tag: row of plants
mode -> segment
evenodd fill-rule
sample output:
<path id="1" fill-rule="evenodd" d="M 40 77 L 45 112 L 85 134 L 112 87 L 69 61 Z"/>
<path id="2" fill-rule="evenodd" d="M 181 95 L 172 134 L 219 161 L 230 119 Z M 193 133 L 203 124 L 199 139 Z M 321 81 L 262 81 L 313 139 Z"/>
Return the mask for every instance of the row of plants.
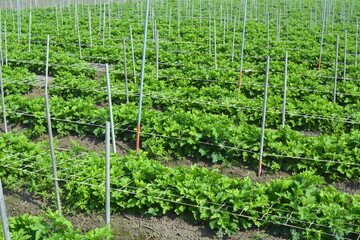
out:
<path id="1" fill-rule="evenodd" d="M 145 94 L 153 103 L 153 107 L 157 108 L 166 109 L 175 105 L 187 109 L 195 107 L 211 113 L 235 115 L 240 111 L 245 111 L 249 123 L 260 125 L 261 119 L 262 98 L 257 97 L 263 95 L 263 73 L 258 68 L 254 76 L 244 78 L 245 83 L 240 92 L 236 89 L 238 72 L 225 73 L 215 70 L 195 70 L 193 66 L 185 64 L 180 71 L 174 68 L 162 69 L 160 73 L 166 75 L 157 80 L 153 77 L 154 71 L 154 66 L 147 66 L 147 73 L 151 75 L 146 80 Z M 357 91 L 358 87 L 354 81 L 338 82 L 339 95 L 337 104 L 332 102 L 332 94 L 333 82 L 323 84 L 323 78 L 304 78 L 300 77 L 293 78 L 288 90 L 287 103 L 287 117 L 289 126 L 300 130 L 325 131 L 330 133 L 348 131 L 357 127 L 359 121 L 357 112 L 358 96 L 346 93 L 348 91 Z M 58 56 L 52 60 L 49 69 L 50 74 L 55 75 L 55 88 L 50 92 L 69 98 L 75 95 L 81 97 L 81 94 L 96 96 L 96 103 L 106 101 L 106 94 L 98 92 L 99 89 L 104 88 L 105 80 L 97 81 L 95 68 L 84 61 L 70 57 L 64 58 L 62 54 L 57 54 L 53 51 L 52 56 Z M 269 127 L 276 128 L 281 122 L 282 92 L 282 76 L 274 74 L 270 76 L 272 86 L 269 91 L 268 110 L 268 116 L 267 123 Z M 44 74 L 45 68 L 43 56 L 33 52 L 15 56 L 9 63 L 10 68 L 29 68 L 30 71 Z M 117 65 L 111 75 L 113 87 L 121 83 L 121 90 L 114 93 L 114 98 L 121 102 L 125 102 L 124 80 L 117 80 L 125 77 Z M 136 95 L 140 88 L 129 78 L 131 101 L 137 101 Z M 10 77 L 9 81 L 12 89 L 19 88 L 26 88 L 28 92 L 34 86 L 27 82 L 17 85 Z M 206 79 L 208 75 L 213 75 L 217 82 L 195 81 L 185 77 L 183 70 L 197 79 Z M 15 59 L 31 59 L 31 63 L 24 60 Z M 309 94 L 307 87 L 314 91 Z M 314 87 L 324 85 L 321 89 Z M 56 60 L 62 58 L 61 62 Z M 295 85 L 296 81 L 300 86 Z M 161 90 L 161 95 L 157 94 Z M 295 87 L 300 89 L 291 89 Z"/>
<path id="2" fill-rule="evenodd" d="M 94 39 L 99 38 L 101 43 L 102 33 L 105 29 L 105 37 L 120 38 L 124 36 L 124 32 L 129 30 L 128 26 L 130 22 L 133 26 L 135 34 L 142 34 L 144 3 L 140 2 L 141 7 L 139 8 L 138 3 L 135 8 L 132 3 L 104 5 L 105 6 L 95 5 L 91 6 L 83 5 L 62 8 L 55 10 L 55 8 L 46 8 L 47 11 L 36 9 L 31 9 L 33 19 L 32 24 L 35 34 L 33 34 L 35 39 L 40 35 L 46 36 L 46 34 L 56 35 L 60 36 L 61 33 L 66 33 L 63 39 L 76 44 L 78 40 L 77 32 L 73 29 L 79 28 L 82 38 L 83 44 L 89 44 L 89 18 L 88 9 L 91 13 L 91 23 Z M 214 34 L 214 20 L 216 19 L 218 41 L 228 43 L 232 41 L 232 31 L 234 27 L 237 33 L 241 33 L 242 23 L 242 6 L 238 5 L 239 9 L 233 13 L 234 16 L 230 17 L 226 15 L 222 16 L 224 9 L 218 11 L 214 8 L 212 13 L 207 9 L 202 9 L 204 16 L 209 17 L 205 19 L 197 19 L 193 17 L 184 17 L 186 14 L 183 9 L 178 9 L 180 14 L 180 38 L 193 40 L 193 37 L 201 34 L 202 39 L 197 39 L 202 43 L 206 44 L 208 40 L 206 38 L 210 32 L 212 37 Z M 311 10 L 303 11 L 300 15 L 297 8 L 288 11 L 286 24 L 282 23 L 280 27 L 281 36 L 281 40 L 288 40 L 297 42 L 300 38 L 302 43 L 290 45 L 300 50 L 302 46 L 312 44 L 317 47 L 319 42 L 321 27 L 321 19 L 316 19 L 316 23 L 312 26 L 306 25 L 310 19 L 306 15 L 311 14 Z M 156 20 L 156 27 L 161 31 L 165 37 L 179 39 L 177 30 L 178 26 L 177 13 L 173 12 L 173 16 L 169 16 L 169 8 L 177 9 L 179 3 L 174 1 L 169 1 L 166 5 L 162 5 L 155 2 L 151 4 L 154 12 L 150 19 L 150 24 L 152 28 L 155 24 L 154 20 Z M 252 18 L 248 15 L 248 25 L 247 32 L 250 40 L 262 38 L 266 44 L 268 36 L 273 44 L 281 41 L 275 41 L 278 27 L 274 18 L 267 19 L 267 14 L 274 15 L 276 12 L 268 11 L 265 4 L 258 8 L 266 12 L 258 18 Z M 357 25 L 349 23 L 346 27 L 341 21 L 334 21 L 334 25 L 332 29 L 329 28 L 330 23 L 326 21 L 326 29 L 325 42 L 333 42 L 335 38 L 330 34 L 341 32 L 346 28 L 350 33 L 355 33 Z M 7 20 L 9 33 L 17 34 L 16 11 L 11 14 L 2 14 L 3 20 Z M 21 11 L 21 31 L 26 37 L 29 27 L 29 10 Z M 197 1 L 194 6 L 194 14 L 198 14 L 199 6 Z M 274 9 L 278 8 L 281 2 L 274 2 Z M 349 33 L 349 41 L 355 41 L 355 37 L 352 37 Z M 349 43 L 349 49 L 354 50 L 354 44 Z M 309 33 L 306 37 L 301 32 L 305 30 Z M 267 33 L 267 23 L 269 23 L 269 29 L 270 37 Z M 79 20 L 78 22 L 75 15 L 77 11 Z M 356 16 L 352 15 L 351 20 L 356 19 Z M 239 43 L 239 37 L 234 40 Z M 105 12 L 105 25 L 103 20 Z M 299 17 L 303 19 L 303 21 L 299 21 Z M 280 43 L 284 48 L 284 42 Z M 337 18 L 340 16 L 336 15 L 333 17 Z M 229 4 L 228 1 L 223 4 Z M 212 3 L 203 3 L 208 5 Z M 219 17 L 225 17 L 225 20 Z M 321 7 L 316 10 L 320 11 Z M 7 13 L 8 9 L 3 12 Z M 282 17 L 281 21 L 285 21 Z M 152 30 L 149 34 L 153 34 Z"/>
<path id="3" fill-rule="evenodd" d="M 199 160 L 209 160 L 216 162 L 244 163 L 253 166 L 257 164 L 260 140 L 260 128 L 248 123 L 244 113 L 240 112 L 235 116 L 222 115 L 208 113 L 204 115 L 203 111 L 194 109 L 186 110 L 174 106 L 164 111 L 148 108 L 146 104 L 143 111 L 142 128 L 143 133 L 142 140 L 143 147 L 155 156 L 167 156 L 190 157 Z M 354 129 L 347 134 L 322 135 L 310 138 L 302 135 L 288 126 L 284 128 L 272 129 L 266 129 L 264 149 L 265 153 L 264 165 L 276 170 L 281 169 L 294 172 L 300 172 L 304 170 L 311 170 L 334 179 L 359 179 L 359 131 Z M 53 96 L 50 100 L 51 115 L 54 119 L 52 124 L 54 129 L 60 134 L 76 133 L 82 135 L 92 133 L 99 137 L 104 137 L 104 127 L 96 127 L 109 120 L 109 107 L 98 108 L 90 98 L 76 98 L 64 99 L 58 96 Z M 31 134 L 41 134 L 46 132 L 47 122 L 45 116 L 44 97 L 38 97 L 30 98 L 17 95 L 10 95 L 6 99 L 9 121 L 15 124 L 22 123 L 28 126 Z M 113 105 L 113 113 L 116 126 L 115 131 L 117 138 L 127 141 L 134 141 L 137 116 L 137 106 L 133 103 Z"/>
<path id="4" fill-rule="evenodd" d="M 284 225 L 297 226 L 290 231 L 294 239 L 327 239 L 356 238 L 359 231 L 360 197 L 339 192 L 331 186 L 325 186 L 323 178 L 315 175 L 308 171 L 286 178 L 273 180 L 265 184 L 253 183 L 249 177 L 233 179 L 219 174 L 217 170 L 208 170 L 195 165 L 190 168 L 180 167 L 170 168 L 148 158 L 145 152 L 141 152 L 138 157 L 133 152 L 121 158 L 115 154 L 111 155 L 111 190 L 111 207 L 113 212 L 128 210 L 140 211 L 152 215 L 159 215 L 173 212 L 179 215 L 186 215 L 199 222 L 207 222 L 209 226 L 220 234 L 229 234 L 254 226 Z M 68 151 L 56 152 L 56 158 L 60 170 L 58 175 L 61 194 L 61 199 L 65 204 L 65 209 L 70 211 L 79 210 L 90 212 L 97 211 L 103 211 L 105 196 L 104 192 L 105 164 L 104 157 L 92 152 L 85 152 L 76 145 Z M 45 143 L 34 143 L 22 134 L 2 134 L 0 141 L 2 164 L 9 167 L 2 168 L 0 174 L 7 186 L 17 185 L 26 186 L 29 191 L 47 196 L 52 192 L 53 182 L 51 178 L 43 177 L 51 175 L 51 165 Z M 76 158 L 80 153 L 81 157 Z"/>
<path id="5" fill-rule="evenodd" d="M 112 231 L 107 227 L 101 228 L 97 228 L 86 233 L 82 235 L 80 229 L 75 229 L 70 221 L 69 221 L 62 215 L 58 212 L 53 212 L 49 210 L 47 212 L 43 212 L 40 216 L 33 216 L 26 214 L 10 218 L 9 219 L 9 224 L 8 222 L 11 239 L 18 240 L 56 240 L 60 239 L 67 240 L 89 240 L 112 239 Z M 5 240 L 2 227 L 0 230 L 0 239 Z"/>

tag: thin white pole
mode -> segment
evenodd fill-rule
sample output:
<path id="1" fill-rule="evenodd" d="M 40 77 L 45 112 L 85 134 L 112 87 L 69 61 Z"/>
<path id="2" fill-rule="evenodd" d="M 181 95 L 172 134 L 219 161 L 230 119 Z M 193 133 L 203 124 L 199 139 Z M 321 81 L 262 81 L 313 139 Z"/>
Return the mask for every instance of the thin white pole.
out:
<path id="1" fill-rule="evenodd" d="M 137 76 L 135 64 L 135 60 L 134 47 L 134 43 L 132 29 L 131 24 L 130 27 L 130 35 L 131 49 L 132 59 L 133 73 L 134 79 L 134 83 L 136 83 Z"/>
<path id="2" fill-rule="evenodd" d="M 141 121 L 142 109 L 143 89 L 144 80 L 145 68 L 146 50 L 147 36 L 148 28 L 149 8 L 149 0 L 146 0 L 146 8 L 144 30 L 143 46 L 142 53 L 142 66 L 141 70 L 140 87 L 139 101 L 138 116 L 137 132 L 136 139 L 136 153 L 137 155 L 140 147 L 140 139 Z"/>
<path id="3" fill-rule="evenodd" d="M 285 55 L 285 60 L 284 73 L 284 77 L 283 94 L 283 99 L 282 116 L 282 127 L 285 127 L 285 121 L 286 107 L 287 89 L 287 81 L 288 63 L 288 52 L 286 52 Z"/>
<path id="4" fill-rule="evenodd" d="M 258 177 L 260 177 L 262 170 L 263 151 L 265 134 L 266 113 L 267 103 L 268 87 L 269 69 L 270 58 L 271 57 L 267 56 L 266 65 L 266 72 L 265 83 L 264 92 L 263 105 L 262 124 L 261 130 L 260 149 L 259 158 L 258 173 Z"/>
<path id="5" fill-rule="evenodd" d="M 113 152 L 116 153 L 116 141 L 115 136 L 114 123 L 113 114 L 112 103 L 111 88 L 109 72 L 109 67 L 107 63 L 106 66 L 106 76 L 107 92 L 108 96 L 109 112 L 110 117 L 111 131 L 112 136 Z"/>
<path id="6" fill-rule="evenodd" d="M 8 223 L 8 218 L 7 216 L 5 202 L 3 192 L 2 183 L 0 178 L 0 206 L 1 218 L 3 231 L 5 240 L 10 240 L 10 233 Z"/>
<path id="7" fill-rule="evenodd" d="M 109 122 L 106 122 L 106 154 L 105 173 L 106 177 L 105 182 L 106 180 L 105 193 L 105 212 L 106 210 L 105 218 L 105 222 L 108 227 L 110 227 L 110 127 L 111 129 L 110 124 Z"/>

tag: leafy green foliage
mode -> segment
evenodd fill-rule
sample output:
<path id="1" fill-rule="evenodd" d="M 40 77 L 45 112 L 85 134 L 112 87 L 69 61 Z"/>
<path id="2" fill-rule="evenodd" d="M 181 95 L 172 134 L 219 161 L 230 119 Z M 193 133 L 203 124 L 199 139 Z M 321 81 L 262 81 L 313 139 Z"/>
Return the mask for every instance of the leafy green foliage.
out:
<path id="1" fill-rule="evenodd" d="M 307 171 L 291 177 L 271 181 L 265 184 L 258 184 L 253 182 L 248 178 L 240 179 L 230 178 L 220 174 L 215 170 L 208 170 L 195 165 L 190 168 L 181 167 L 169 168 L 154 160 L 148 159 L 145 152 L 141 152 L 139 157 L 132 153 L 124 157 L 120 157 L 114 154 L 111 157 L 111 176 L 116 176 L 111 182 L 112 189 L 111 198 L 111 204 L 112 210 L 117 212 L 126 209 L 130 209 L 153 215 L 165 214 L 169 212 L 174 212 L 179 215 L 187 215 L 197 221 L 207 222 L 209 226 L 220 234 L 229 234 L 241 229 L 257 226 L 264 226 L 270 223 L 277 224 L 289 224 L 309 230 L 300 233 L 304 239 L 312 239 L 317 234 L 322 238 L 326 238 L 326 234 L 334 234 L 340 237 L 353 237 L 352 232 L 359 231 L 359 213 L 360 199 L 359 195 L 352 195 L 340 192 L 330 186 L 326 186 L 322 177 L 316 176 L 313 172 Z M 104 158 L 95 153 L 90 152 L 74 159 L 78 152 L 73 150 L 68 152 L 60 152 L 56 154 L 57 160 L 62 169 L 58 176 L 59 178 L 71 176 L 71 181 L 60 181 L 62 200 L 71 206 L 71 211 L 80 210 L 89 212 L 98 211 L 103 211 L 103 204 L 105 200 L 105 193 L 103 187 L 96 187 L 105 177 Z M 37 155 L 37 166 L 28 166 L 29 170 L 35 169 L 41 174 L 46 169 L 50 169 L 49 162 L 49 154 L 44 155 L 31 149 L 41 149 L 42 145 L 38 143 L 32 143 L 21 135 L 7 134 L 0 139 L 0 145 L 4 150 L 15 141 L 18 148 L 23 149 L 23 153 L 30 157 L 30 152 Z M 28 188 L 36 192 L 51 191 L 53 183 L 41 175 L 23 174 L 20 178 L 32 180 L 32 184 L 43 183 L 36 188 Z M 71 229 L 63 219 L 51 218 L 53 214 L 48 216 L 53 222 L 53 227 L 40 225 L 33 234 L 45 234 L 50 228 L 54 232 L 58 223 L 66 229 Z M 7 168 L 1 175 L 7 185 L 19 178 L 16 168 Z M 13 155 L 15 150 L 10 148 L 10 152 L 4 152 L 2 156 Z M 18 164 L 27 164 L 25 160 L 17 159 Z"/>
<path id="2" fill-rule="evenodd" d="M 9 230 L 11 234 L 11 238 L 17 240 L 55 240 L 59 239 L 70 240 L 89 240 L 112 239 L 112 231 L 107 227 L 95 229 L 88 232 L 84 234 L 86 235 L 81 234 L 79 229 L 75 229 L 69 221 L 63 216 L 60 213 L 48 211 L 47 213 L 42 216 L 31 216 L 27 214 L 20 216 L 14 217 L 9 219 Z M 3 235 L 1 230 L 0 238 L 2 239 Z"/>

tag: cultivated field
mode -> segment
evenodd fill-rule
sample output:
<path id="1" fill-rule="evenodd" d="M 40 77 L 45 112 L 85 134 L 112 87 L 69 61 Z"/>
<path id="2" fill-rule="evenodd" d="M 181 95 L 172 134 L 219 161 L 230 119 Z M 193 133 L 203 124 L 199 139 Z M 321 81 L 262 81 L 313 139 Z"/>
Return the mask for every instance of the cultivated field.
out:
<path id="1" fill-rule="evenodd" d="M 218 0 L 94 1 L 34 1 L 20 0 L 2 2 L 0 20 L 0 55 L 2 95 L 0 149 L 0 176 L 5 190 L 10 232 L 13 239 L 84 239 L 100 239 L 111 236 L 115 239 L 360 239 L 360 103 L 359 30 L 360 4 L 353 0 Z"/>

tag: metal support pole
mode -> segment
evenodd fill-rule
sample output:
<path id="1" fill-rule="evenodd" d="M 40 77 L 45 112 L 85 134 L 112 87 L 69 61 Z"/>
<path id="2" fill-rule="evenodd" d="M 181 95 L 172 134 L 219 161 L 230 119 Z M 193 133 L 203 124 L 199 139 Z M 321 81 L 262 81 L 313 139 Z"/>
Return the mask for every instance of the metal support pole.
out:
<path id="1" fill-rule="evenodd" d="M 140 147 L 140 141 L 141 121 L 142 108 L 143 92 L 143 88 L 145 69 L 146 50 L 147 36 L 148 27 L 149 9 L 149 0 L 146 0 L 146 11 L 145 20 L 143 45 L 142 54 L 142 65 L 141 70 L 140 89 L 139 99 L 138 114 L 138 122 L 137 126 L 136 143 L 136 153 L 137 155 Z"/>
<path id="2" fill-rule="evenodd" d="M 168 37 L 170 37 L 171 33 L 171 13 L 172 9 L 170 7 L 169 13 L 168 28 Z"/>
<path id="3" fill-rule="evenodd" d="M 343 64 L 344 68 L 343 73 L 343 78 L 344 82 L 346 80 L 346 76 L 347 72 L 346 73 L 347 65 L 347 30 L 345 30 L 344 37 L 344 60 Z"/>
<path id="4" fill-rule="evenodd" d="M 214 19 L 214 66 L 216 70 L 217 68 L 217 44 L 216 33 L 217 35 L 216 30 L 216 19 Z"/>
<path id="5" fill-rule="evenodd" d="M 46 52 L 46 61 L 45 78 L 45 94 L 49 93 L 48 92 L 48 76 L 49 60 L 49 55 L 50 41 L 50 37 L 51 36 L 47 35 L 47 39 Z"/>
<path id="6" fill-rule="evenodd" d="M 82 59 L 82 54 L 81 39 L 80 30 L 79 17 L 77 5 L 75 5 L 75 17 L 76 27 L 78 39 L 78 44 L 79 54 L 79 58 Z"/>
<path id="7" fill-rule="evenodd" d="M 108 64 L 106 64 L 106 76 L 107 92 L 108 96 L 109 112 L 110 118 L 112 141 L 113 148 L 113 152 L 116 153 L 116 141 L 115 137 L 114 122 L 113 115 L 112 104 L 111 87 L 110 83 L 109 68 Z"/>
<path id="8" fill-rule="evenodd" d="M 323 47 L 324 33 L 326 18 L 326 2 L 327 4 L 326 0 L 324 0 L 323 12 L 322 19 L 322 27 L 320 43 L 320 50 L 318 62 L 318 70 L 320 73 L 321 67 L 322 55 Z"/>
<path id="9" fill-rule="evenodd" d="M 356 37 L 355 42 L 355 66 L 357 66 L 358 50 L 358 34 L 359 36 L 358 31 L 359 33 L 358 29 L 359 31 L 358 17 L 356 20 L 356 34 L 355 39 Z"/>
<path id="10" fill-rule="evenodd" d="M 155 32 L 155 41 L 156 57 L 156 80 L 160 79 L 159 78 L 159 30 L 156 29 Z"/>
<path id="11" fill-rule="evenodd" d="M 10 233 L 8 224 L 8 220 L 6 210 L 5 202 L 3 192 L 2 183 L 0 178 L 0 208 L 1 216 L 2 226 L 4 234 L 4 236 L 5 240 L 10 240 Z"/>
<path id="12" fill-rule="evenodd" d="M 2 46 L 1 35 L 1 31 L 0 33 L 0 89 L 1 93 L 2 109 L 3 118 L 4 126 L 4 130 L 6 134 L 8 133 L 6 113 L 5 100 L 5 95 L 3 85 L 2 69 L 3 63 Z"/>
<path id="13" fill-rule="evenodd" d="M 130 26 L 130 37 L 131 47 L 132 61 L 133 69 L 134 83 L 136 83 L 137 76 L 136 72 L 135 61 L 134 46 L 133 36 L 131 24 Z"/>
<path id="14" fill-rule="evenodd" d="M 20 37 L 21 31 L 21 18 L 20 14 L 21 16 L 20 5 L 19 0 L 16 1 L 17 13 L 17 32 L 18 30 L 17 34 L 18 34 L 17 36 L 18 44 L 20 44 L 20 39 L 21 41 Z"/>
<path id="15" fill-rule="evenodd" d="M 7 67 L 8 63 L 8 51 L 7 36 L 7 23 L 8 22 L 4 21 L 4 43 L 5 41 L 4 45 L 5 43 L 4 49 L 5 47 L 4 51 L 5 49 L 5 64 Z"/>
<path id="16" fill-rule="evenodd" d="M 242 38 L 241 52 L 240 59 L 240 70 L 239 79 L 238 90 L 240 93 L 241 89 L 243 73 L 243 57 L 244 53 L 245 37 L 246 22 L 247 14 L 247 0 L 245 0 L 244 3 L 244 17 L 243 21 Z"/>
<path id="17" fill-rule="evenodd" d="M 58 183 L 57 170 L 56 163 L 54 146 L 53 141 L 53 137 L 51 120 L 50 111 L 49 101 L 48 92 L 48 78 L 49 58 L 49 44 L 50 38 L 48 34 L 47 39 L 46 62 L 45 79 L 45 95 L 44 93 L 46 109 L 46 114 L 48 129 L 49 140 L 51 157 L 52 161 L 52 167 L 53 171 L 54 181 L 56 196 L 57 207 L 60 212 L 61 212 L 61 206 L 59 188 Z"/>
<path id="18" fill-rule="evenodd" d="M 28 40 L 28 52 L 31 52 L 31 34 L 32 18 L 32 13 L 30 9 L 29 18 L 29 25 Z"/>
<path id="19" fill-rule="evenodd" d="M 178 9 L 178 13 L 177 24 L 177 28 L 178 38 L 181 38 L 180 31 L 180 20 L 181 16 L 180 11 L 181 11 L 181 7 L 179 5 Z M 178 2 L 179 4 L 179 1 Z"/>
<path id="20" fill-rule="evenodd" d="M 262 170 L 263 149 L 264 143 L 265 132 L 266 114 L 267 101 L 268 87 L 269 69 L 270 58 L 271 57 L 267 56 L 266 65 L 266 70 L 265 85 L 264 90 L 263 107 L 262 122 L 261 131 L 260 150 L 259 156 L 258 173 L 258 177 L 260 177 Z"/>
<path id="21" fill-rule="evenodd" d="M 58 8 L 56 4 L 55 8 L 56 14 L 56 32 L 58 36 L 60 32 L 59 29 L 59 23 L 58 12 Z"/>
<path id="22" fill-rule="evenodd" d="M 209 16 L 208 27 L 208 40 L 209 52 L 210 57 L 211 55 L 211 24 L 212 26 L 211 21 L 211 12 L 209 12 Z"/>
<path id="23" fill-rule="evenodd" d="M 105 38 L 106 26 L 106 10 L 104 6 L 103 18 L 103 22 L 102 33 L 102 46 L 105 47 L 105 40 L 106 36 Z"/>
<path id="24" fill-rule="evenodd" d="M 59 188 L 58 184 L 57 169 L 55 155 L 55 153 L 53 141 L 52 126 L 51 122 L 50 109 L 49 102 L 49 98 L 47 93 L 44 94 L 45 97 L 46 113 L 48 128 L 49 141 L 50 145 L 50 149 L 52 164 L 52 168 L 53 172 L 55 189 L 56 197 L 57 208 L 60 213 L 61 211 L 61 206 Z"/>
<path id="25" fill-rule="evenodd" d="M 288 52 L 286 52 L 285 55 L 285 59 L 284 76 L 283 94 L 283 99 L 282 116 L 282 127 L 285 127 L 285 120 L 286 106 L 287 88 L 287 80 L 288 62 Z"/>
<path id="26" fill-rule="evenodd" d="M 333 101 L 335 104 L 336 100 L 337 84 L 338 72 L 338 65 L 339 49 L 339 34 L 337 34 L 336 41 L 336 50 L 335 63 L 335 67 L 334 82 L 333 97 Z"/>
<path id="27" fill-rule="evenodd" d="M 106 177 L 105 182 L 106 180 L 105 193 L 105 212 L 106 210 L 105 218 L 105 222 L 110 228 L 110 123 L 108 122 L 106 122 L 106 166 L 105 173 Z"/>
<path id="28" fill-rule="evenodd" d="M 129 96 L 128 81 L 127 64 L 126 52 L 126 48 L 125 39 L 123 39 L 123 48 L 124 64 L 124 70 L 125 82 L 126 98 L 126 102 L 129 103 Z"/>
<path id="29" fill-rule="evenodd" d="M 236 15 L 234 18 L 233 29 L 232 44 L 231 58 L 231 62 L 235 61 L 234 60 L 234 57 L 235 53 L 234 55 L 235 50 L 235 46 L 233 45 L 235 45 L 235 41 L 236 27 Z"/>
<path id="30" fill-rule="evenodd" d="M 92 35 L 92 25 L 91 20 L 92 22 L 91 15 L 90 5 L 88 5 L 88 26 L 89 32 L 90 48 L 94 47 L 93 46 Z"/>

